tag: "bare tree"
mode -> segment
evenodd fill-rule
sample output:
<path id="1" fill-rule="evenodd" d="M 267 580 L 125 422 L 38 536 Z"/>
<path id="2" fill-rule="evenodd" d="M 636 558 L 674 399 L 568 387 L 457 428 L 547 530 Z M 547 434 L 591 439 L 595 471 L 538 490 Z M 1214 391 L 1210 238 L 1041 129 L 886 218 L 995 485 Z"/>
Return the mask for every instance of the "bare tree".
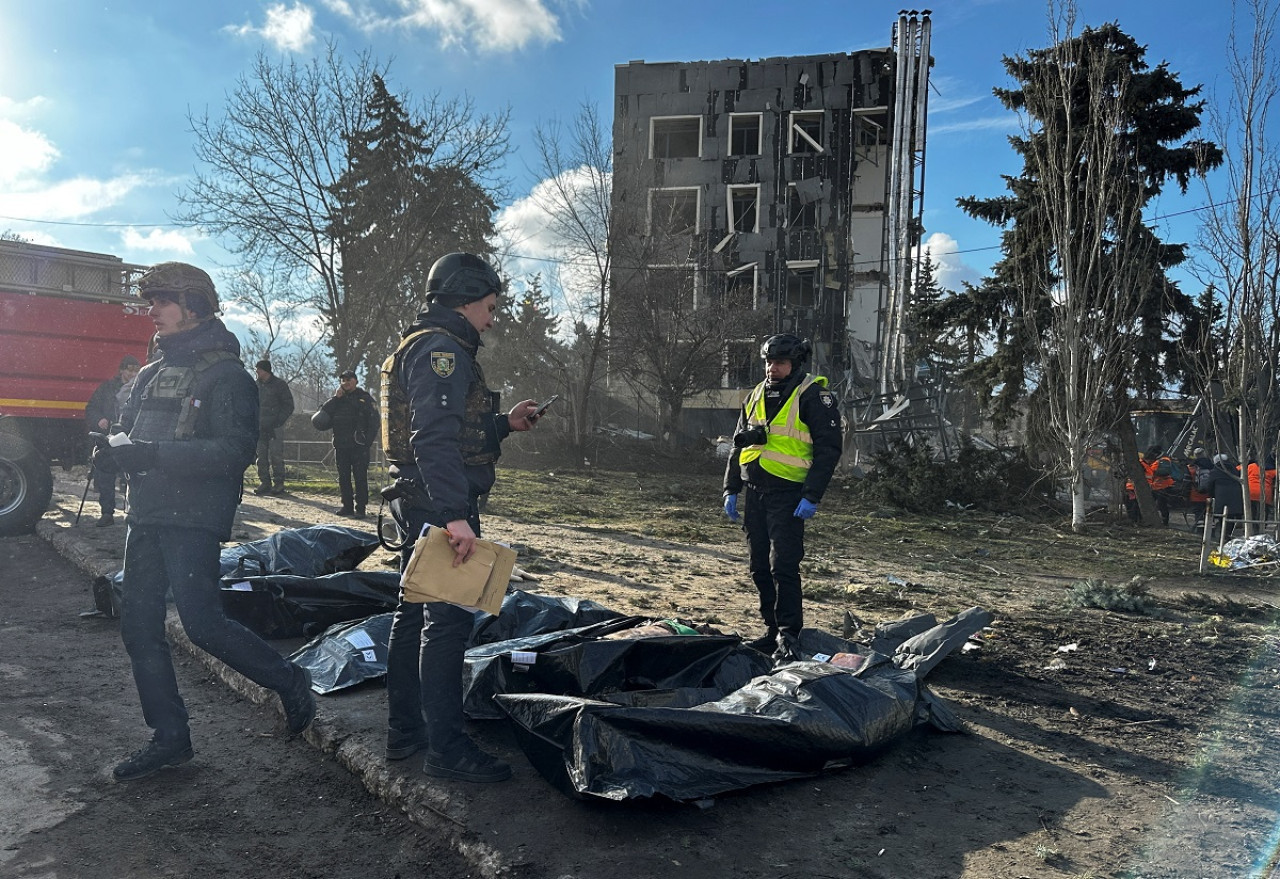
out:
<path id="1" fill-rule="evenodd" d="M 300 381 L 311 387 L 321 378 L 326 385 L 332 382 L 332 371 L 328 366 L 322 346 L 323 328 L 319 316 L 308 312 L 289 296 L 295 286 L 287 273 L 273 272 L 265 274 L 242 271 L 233 275 L 228 284 L 229 300 L 246 313 L 247 337 L 244 352 L 246 362 L 251 363 L 263 358 L 271 359 L 275 373 L 291 383 Z M 311 324 L 305 332 L 300 325 Z"/>
<path id="2" fill-rule="evenodd" d="M 738 295 L 723 274 L 707 270 L 711 263 L 704 244 L 685 220 L 652 210 L 648 229 L 638 228 L 621 217 L 614 227 L 627 232 L 615 236 L 614 266 L 627 265 L 626 282 L 615 285 L 614 324 L 625 329 L 614 334 L 615 363 L 626 380 L 658 401 L 659 434 L 672 441 L 679 441 L 684 404 L 702 392 L 721 387 L 725 367 L 726 343 L 730 340 L 755 339 L 772 325 L 772 315 L 763 309 L 757 310 L 749 295 Z M 631 187 L 631 192 L 647 193 L 647 187 Z"/>
<path id="3" fill-rule="evenodd" d="M 602 377 L 608 348 L 612 286 L 615 282 L 611 245 L 613 233 L 611 205 L 613 164 L 611 139 L 594 104 L 585 103 L 568 126 L 558 120 L 541 123 L 535 129 L 534 142 L 538 157 L 537 173 L 543 178 L 532 197 L 546 219 L 546 229 L 555 242 L 554 250 L 558 261 L 547 281 L 561 293 L 560 306 L 574 335 L 568 352 L 571 362 L 565 371 L 570 440 L 579 453 L 585 447 L 592 425 L 590 416 L 593 396 Z"/>
<path id="4" fill-rule="evenodd" d="M 386 68 L 364 52 L 348 65 L 331 42 L 326 53 L 305 65 L 292 61 L 275 63 L 262 52 L 230 92 L 222 117 L 190 115 L 200 166 L 193 183 L 180 196 L 179 219 L 235 242 L 232 248 L 248 272 L 286 271 L 294 284 L 281 293 L 288 301 L 322 315 L 332 353 L 346 366 L 383 353 L 386 320 L 370 322 L 369 315 L 377 311 L 365 298 L 350 299 L 342 256 L 351 249 L 349 238 L 381 234 L 369 224 L 353 223 L 349 202 L 353 185 L 349 178 L 339 187 L 350 167 L 353 144 L 362 143 L 375 121 L 370 106 L 376 83 L 386 78 Z M 502 187 L 495 174 L 507 151 L 506 114 L 480 115 L 469 100 L 432 98 L 411 107 L 413 119 L 425 134 L 420 144 L 421 168 L 460 173 L 492 194 Z M 405 265 L 418 255 L 412 246 L 388 244 L 383 259 L 386 277 L 397 281 L 406 276 Z M 429 238 L 419 222 L 412 244 L 421 245 Z M 397 302 L 421 291 L 387 290 Z M 422 216 L 418 204 L 401 204 L 407 215 Z M 387 217 L 381 230 L 397 229 L 396 217 Z"/>
<path id="5" fill-rule="evenodd" d="M 1271 112 L 1280 94 L 1280 66 L 1276 54 L 1277 6 L 1267 0 L 1248 0 L 1243 5 L 1246 24 L 1239 21 L 1240 5 L 1232 4 L 1232 25 L 1225 58 L 1230 85 L 1211 110 L 1211 126 L 1228 153 L 1222 176 L 1206 182 L 1208 215 L 1201 229 L 1201 258 L 1196 262 L 1199 274 L 1217 295 L 1217 319 L 1194 352 L 1202 399 L 1217 401 L 1235 416 L 1229 429 L 1215 416 L 1217 448 L 1244 464 L 1252 457 L 1261 465 L 1278 444 L 1280 355 L 1280 196 L 1275 187 L 1280 175 L 1280 155 L 1268 134 Z M 1249 492 L 1247 480 L 1242 480 L 1241 491 L 1248 510 Z"/>
<path id="6" fill-rule="evenodd" d="M 1086 39 L 1075 32 L 1075 4 L 1068 2 L 1050 9 L 1051 50 L 1042 63 L 1025 66 L 1024 94 L 1035 124 L 1026 131 L 1028 165 L 1037 184 L 1033 201 L 1045 247 L 1040 251 L 1044 263 L 1026 265 L 1021 284 L 1021 317 L 1036 354 L 1047 418 L 1060 439 L 1071 497 L 1073 530 L 1082 531 L 1087 519 L 1085 473 L 1089 448 L 1111 424 L 1102 417 L 1130 369 L 1150 274 L 1155 267 L 1156 240 L 1142 220 L 1145 198 L 1143 170 L 1123 135 L 1132 129 L 1132 79 L 1107 39 Z"/>

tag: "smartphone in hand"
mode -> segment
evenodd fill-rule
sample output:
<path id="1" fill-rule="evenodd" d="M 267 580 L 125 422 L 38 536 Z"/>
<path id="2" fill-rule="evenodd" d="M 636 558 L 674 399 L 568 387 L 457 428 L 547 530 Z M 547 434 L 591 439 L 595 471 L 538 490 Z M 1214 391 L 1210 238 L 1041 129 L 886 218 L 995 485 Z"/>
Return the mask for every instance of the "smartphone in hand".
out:
<path id="1" fill-rule="evenodd" d="M 554 394 L 549 398 L 538 406 L 538 407 L 529 417 L 531 421 L 535 421 L 541 417 L 551 405 L 553 403 L 559 398 L 559 394 Z"/>

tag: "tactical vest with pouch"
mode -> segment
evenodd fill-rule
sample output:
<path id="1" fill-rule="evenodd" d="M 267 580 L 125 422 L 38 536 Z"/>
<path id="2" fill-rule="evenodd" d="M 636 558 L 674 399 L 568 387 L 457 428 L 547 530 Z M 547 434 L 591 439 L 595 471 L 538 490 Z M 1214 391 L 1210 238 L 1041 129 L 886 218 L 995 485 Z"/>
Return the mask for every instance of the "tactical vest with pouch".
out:
<path id="1" fill-rule="evenodd" d="M 403 354 L 411 344 L 424 335 L 441 335 L 453 340 L 467 351 L 472 347 L 445 328 L 433 327 L 417 331 L 403 338 L 394 353 L 384 360 L 381 369 L 381 412 L 383 451 L 388 463 L 398 466 L 416 465 L 416 461 L 410 440 L 411 410 L 408 396 L 397 376 Z M 462 429 L 459 439 L 463 462 L 467 465 L 482 465 L 495 463 L 500 456 L 500 446 L 493 424 L 493 417 L 499 410 L 500 394 L 487 389 L 481 368 L 476 358 L 471 356 L 472 374 L 467 389 Z"/>
<path id="2" fill-rule="evenodd" d="M 148 441 L 188 440 L 195 436 L 196 421 L 200 413 L 201 401 L 195 396 L 196 384 L 201 374 L 216 364 L 229 360 L 239 363 L 239 358 L 227 351 L 209 351 L 201 354 L 192 366 L 163 366 L 141 393 L 138 412 L 129 434 L 132 439 Z"/>

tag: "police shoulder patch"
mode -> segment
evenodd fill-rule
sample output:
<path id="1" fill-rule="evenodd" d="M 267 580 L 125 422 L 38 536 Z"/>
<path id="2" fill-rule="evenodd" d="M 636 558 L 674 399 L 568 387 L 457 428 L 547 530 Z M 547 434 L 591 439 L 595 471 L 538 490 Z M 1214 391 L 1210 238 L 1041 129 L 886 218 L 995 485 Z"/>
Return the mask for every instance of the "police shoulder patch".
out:
<path id="1" fill-rule="evenodd" d="M 442 378 L 447 378 L 454 372 L 455 366 L 455 354 L 451 352 L 434 351 L 431 355 L 430 359 L 433 371 Z"/>
<path id="2" fill-rule="evenodd" d="M 820 393 L 820 398 L 823 404 L 828 407 L 832 407 L 834 405 L 835 401 L 834 395 L 830 392 L 824 392 L 826 391 Z"/>

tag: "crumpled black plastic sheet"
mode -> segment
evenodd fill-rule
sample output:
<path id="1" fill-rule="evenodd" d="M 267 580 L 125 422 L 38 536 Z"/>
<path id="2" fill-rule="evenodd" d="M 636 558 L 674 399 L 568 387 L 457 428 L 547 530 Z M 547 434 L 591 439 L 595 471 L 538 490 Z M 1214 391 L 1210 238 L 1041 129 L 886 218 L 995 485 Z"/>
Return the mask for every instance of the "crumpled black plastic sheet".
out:
<path id="1" fill-rule="evenodd" d="M 529 635 L 552 632 L 581 627 L 620 618 L 624 615 L 590 600 L 582 600 L 570 597 L 548 596 L 511 588 L 505 597 L 499 615 L 478 614 L 475 627 L 469 641 L 471 646 L 504 641 Z"/>
<path id="2" fill-rule="evenodd" d="M 391 571 L 345 571 L 319 576 L 272 575 L 260 577 L 238 578 L 234 573 L 222 580 L 220 591 L 223 609 L 228 616 L 265 638 L 272 639 L 311 637 L 336 623 L 365 619 L 373 615 L 395 611 L 400 581 L 399 574 Z"/>
<path id="3" fill-rule="evenodd" d="M 220 577 L 236 577 L 242 580 L 250 576 L 265 576 L 273 574 L 289 574 L 302 577 L 310 577 L 353 570 L 378 547 L 378 540 L 375 534 L 344 526 L 331 524 L 279 531 L 265 539 L 225 548 L 220 553 Z M 92 588 L 97 609 L 108 616 L 117 617 L 123 586 L 123 570 L 94 579 Z"/>
<path id="4" fill-rule="evenodd" d="M 517 739 L 535 767 L 558 788 L 571 795 L 616 800 L 660 796 L 679 801 L 696 800 L 759 784 L 806 776 L 864 760 L 919 723 L 949 732 L 961 726 L 947 705 L 923 687 L 922 678 L 936 663 L 991 621 L 991 614 L 975 608 L 903 641 L 887 663 L 884 655 L 816 630 L 805 630 L 800 637 L 801 655 L 859 652 L 868 660 L 854 673 L 811 658 L 783 665 L 730 693 L 700 704 L 661 693 L 648 701 L 633 694 L 625 700 L 531 693 L 500 693 L 494 700 L 517 723 Z"/>
<path id="5" fill-rule="evenodd" d="M 286 574 L 302 577 L 313 577 L 353 570 L 367 558 L 379 545 L 377 536 L 373 533 L 335 524 L 325 524 L 296 529 L 281 530 L 267 538 L 222 549 L 220 560 L 220 576 Z"/>
<path id="6" fill-rule="evenodd" d="M 313 691 L 323 695 L 347 688 L 366 681 L 382 677 L 386 674 L 389 637 L 394 613 L 382 613 L 357 622 L 336 624 L 291 655 L 290 660 L 311 672 Z"/>
<path id="7" fill-rule="evenodd" d="M 650 620 L 645 617 L 628 617 L 560 632 L 545 633 L 472 647 L 467 652 L 463 670 L 464 710 L 474 719 L 498 719 L 504 715 L 493 700 L 496 694 L 533 693 L 598 697 L 609 693 L 708 687 L 712 698 L 738 688 L 754 677 L 768 671 L 773 665 L 764 655 L 744 646 L 737 635 L 676 635 L 617 640 L 603 639 L 605 635 L 636 627 Z M 526 653 L 530 662 L 517 662 L 515 657 Z"/>
<path id="8" fill-rule="evenodd" d="M 501 611 L 497 617 L 481 612 L 476 612 L 475 625 L 469 644 L 483 643 L 484 639 L 504 634 L 555 639 L 557 630 L 622 617 L 618 613 L 589 601 L 510 590 L 505 597 Z M 365 621 L 368 625 L 365 634 L 373 640 L 377 660 L 371 660 L 362 650 L 357 655 L 350 652 L 351 633 L 359 639 L 360 624 L 333 626 L 295 653 L 293 659 L 311 671 L 317 692 L 330 692 L 384 676 L 392 614 L 384 614 Z M 489 700 L 485 707 L 486 716 L 500 718 L 504 716 Z M 322 680 L 332 680 L 331 689 L 320 689 Z M 341 666 L 338 657 L 350 656 L 348 664 Z"/>

